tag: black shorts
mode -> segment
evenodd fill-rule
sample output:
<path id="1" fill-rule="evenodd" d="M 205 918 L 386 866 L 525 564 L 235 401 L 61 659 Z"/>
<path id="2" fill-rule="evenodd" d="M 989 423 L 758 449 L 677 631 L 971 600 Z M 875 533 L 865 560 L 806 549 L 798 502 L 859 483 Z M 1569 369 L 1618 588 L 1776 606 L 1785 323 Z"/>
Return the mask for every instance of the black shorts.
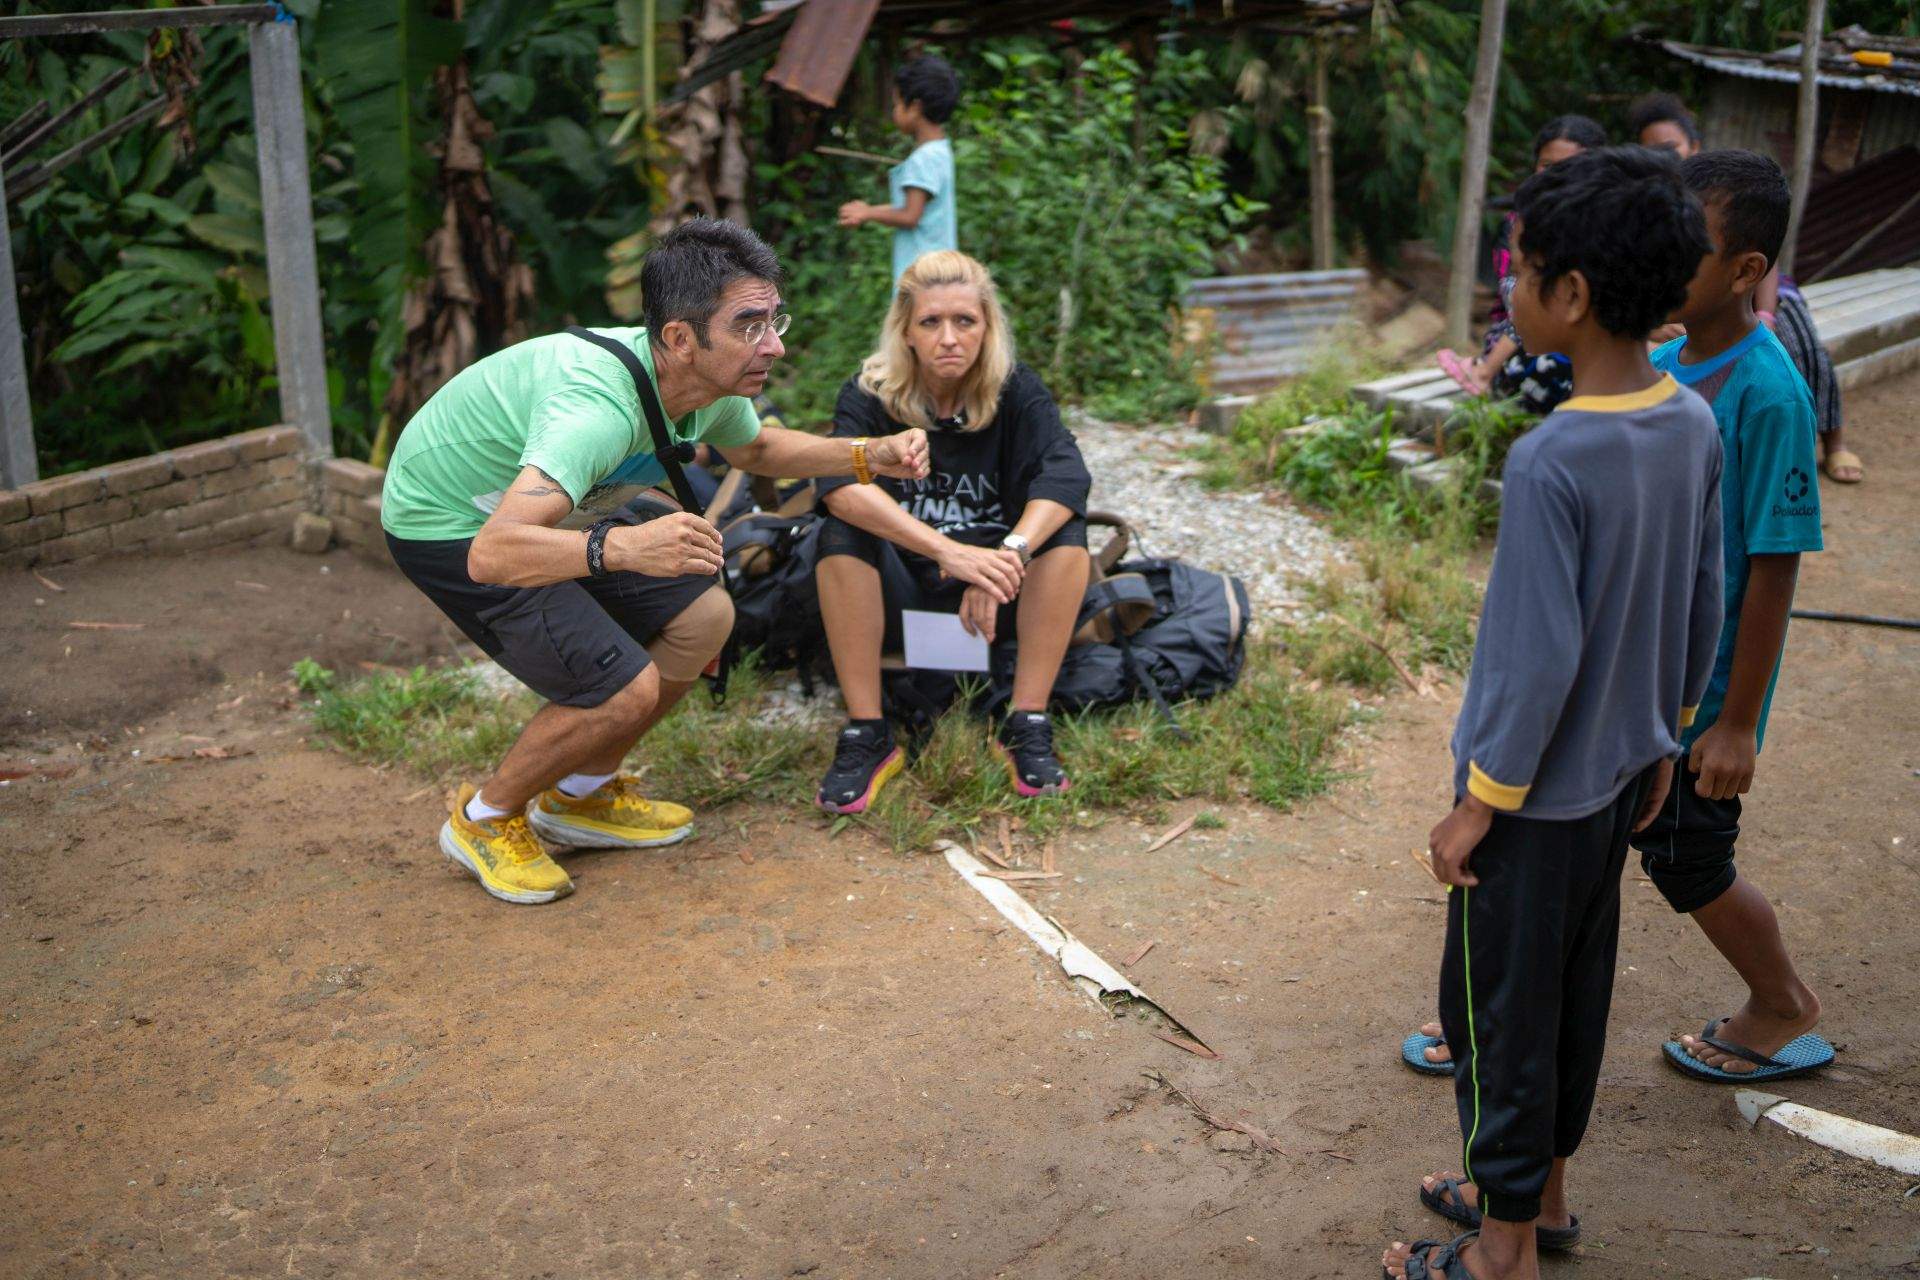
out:
<path id="1" fill-rule="evenodd" d="M 563 706 L 596 707 L 631 683 L 652 661 L 645 647 L 666 624 L 719 582 L 716 576 L 694 575 L 664 579 L 623 572 L 527 589 L 475 583 L 466 570 L 471 539 L 409 540 L 387 535 L 387 544 L 397 567 L 488 656 L 543 698 Z M 631 510 L 620 513 L 635 524 L 643 518 Z"/>
<path id="2" fill-rule="evenodd" d="M 1640 853 L 1642 867 L 1676 913 L 1690 913 L 1713 902 L 1733 884 L 1736 876 L 1733 863 L 1742 807 L 1738 796 L 1725 800 L 1704 799 L 1693 789 L 1697 777 L 1687 771 L 1684 760 L 1677 765 L 1672 791 L 1651 823 L 1631 837 L 1632 847 Z"/>
<path id="3" fill-rule="evenodd" d="M 880 574 L 886 621 L 882 652 L 897 653 L 904 647 L 901 613 L 907 609 L 956 614 L 968 583 L 942 577 L 936 563 L 924 557 L 904 552 L 896 544 L 824 512 L 818 548 L 819 559 L 834 555 L 850 555 L 874 567 Z M 1087 547 L 1088 535 L 1085 519 L 1074 516 L 1051 538 L 1034 552 L 1035 557 L 1062 546 Z M 1017 612 L 1015 604 L 1000 605 L 995 624 L 996 641 L 1014 637 Z"/>

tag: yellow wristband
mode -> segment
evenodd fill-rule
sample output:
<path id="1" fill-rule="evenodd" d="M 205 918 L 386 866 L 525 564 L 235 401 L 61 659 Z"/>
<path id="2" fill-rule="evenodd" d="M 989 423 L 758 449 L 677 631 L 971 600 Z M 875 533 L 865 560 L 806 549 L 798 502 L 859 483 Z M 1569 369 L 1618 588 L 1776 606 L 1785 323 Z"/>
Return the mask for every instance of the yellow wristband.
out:
<path id="1" fill-rule="evenodd" d="M 857 438 L 852 441 L 852 452 L 853 474 L 860 484 L 872 484 L 874 476 L 868 464 L 867 451 L 868 438 Z"/>

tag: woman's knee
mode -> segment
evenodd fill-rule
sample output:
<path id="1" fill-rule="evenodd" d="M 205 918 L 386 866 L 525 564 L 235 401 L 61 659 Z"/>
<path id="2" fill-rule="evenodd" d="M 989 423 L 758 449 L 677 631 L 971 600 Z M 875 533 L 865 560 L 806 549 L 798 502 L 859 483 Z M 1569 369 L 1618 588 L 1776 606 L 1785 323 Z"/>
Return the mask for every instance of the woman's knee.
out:
<path id="1" fill-rule="evenodd" d="M 698 597 L 664 626 L 647 648 L 662 679 L 687 684 L 697 678 L 724 646 L 733 629 L 735 618 L 734 604 L 725 590 L 716 585 Z"/>

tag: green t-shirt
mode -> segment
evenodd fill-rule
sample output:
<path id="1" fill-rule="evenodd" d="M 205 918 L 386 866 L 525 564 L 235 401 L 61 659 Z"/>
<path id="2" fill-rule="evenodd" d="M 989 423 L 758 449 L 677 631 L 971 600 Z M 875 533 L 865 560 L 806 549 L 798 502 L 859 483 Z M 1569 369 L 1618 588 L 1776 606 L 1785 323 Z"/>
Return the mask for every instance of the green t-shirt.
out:
<path id="1" fill-rule="evenodd" d="M 407 425 L 388 465 L 382 500 L 382 526 L 395 537 L 414 541 L 473 538 L 525 466 L 536 466 L 564 488 L 577 507 L 567 523 L 590 522 L 664 479 L 631 377 L 616 356 L 574 336 L 558 334 L 524 341 L 468 366 L 436 392 Z M 703 442 L 722 448 L 746 445 L 757 437 L 761 423 L 749 399 L 727 396 L 669 425 L 675 442 Z M 651 378 L 654 360 L 644 327 L 593 330 L 632 347 Z"/>

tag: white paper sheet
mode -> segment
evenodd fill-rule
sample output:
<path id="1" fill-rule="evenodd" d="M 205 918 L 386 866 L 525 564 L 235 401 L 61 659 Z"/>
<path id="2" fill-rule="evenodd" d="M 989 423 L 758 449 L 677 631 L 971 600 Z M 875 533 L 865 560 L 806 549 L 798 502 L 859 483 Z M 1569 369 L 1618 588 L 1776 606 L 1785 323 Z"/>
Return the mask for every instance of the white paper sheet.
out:
<path id="1" fill-rule="evenodd" d="M 903 609 L 904 658 L 908 668 L 985 673 L 989 671 L 989 648 L 985 638 L 968 634 L 956 614 Z"/>

